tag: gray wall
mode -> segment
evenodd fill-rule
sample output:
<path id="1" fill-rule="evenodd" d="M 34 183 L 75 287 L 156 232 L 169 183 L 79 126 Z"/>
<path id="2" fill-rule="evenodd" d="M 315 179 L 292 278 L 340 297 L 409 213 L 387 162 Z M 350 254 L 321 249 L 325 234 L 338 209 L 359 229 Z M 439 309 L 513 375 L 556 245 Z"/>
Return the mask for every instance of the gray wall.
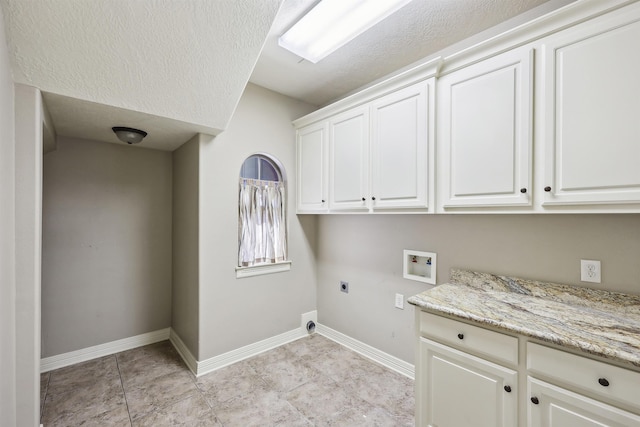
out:
<path id="1" fill-rule="evenodd" d="M 406 304 L 404 311 L 394 308 L 394 293 L 410 296 L 430 288 L 426 284 L 402 278 L 402 250 L 407 249 L 437 252 L 437 284 L 448 282 L 450 268 L 455 267 L 555 282 L 572 284 L 640 294 L 640 215 L 550 215 L 345 215 L 323 216 L 318 219 L 318 288 L 317 293 L 319 322 L 408 362 L 414 363 L 413 306 Z M 596 259 L 602 262 L 602 284 L 596 285 L 579 282 L 580 259 Z M 340 293 L 337 285 L 341 279 L 350 282 L 350 293 Z"/>
<path id="2" fill-rule="evenodd" d="M 15 205 L 14 179 L 15 167 L 14 100 L 14 89 L 10 70 L 8 52 L 1 8 L 0 11 L 0 202 L 0 364 L 2 368 L 0 372 L 0 425 L 11 426 L 16 424 L 15 399 L 16 389 L 15 367 L 16 365 L 15 354 Z"/>
<path id="3" fill-rule="evenodd" d="M 171 231 L 172 167 L 171 153 L 161 151 L 83 140 L 59 138 L 57 150 L 46 155 L 44 160 L 43 205 L 42 314 L 43 358 L 169 327 L 171 320 Z"/>
<path id="4" fill-rule="evenodd" d="M 246 88 L 227 130 L 210 142 L 201 144 L 200 161 L 200 343 L 198 359 L 203 360 L 276 335 L 300 327 L 300 314 L 316 309 L 316 280 L 314 251 L 316 231 L 314 218 L 295 216 L 295 135 L 290 121 L 311 112 L 313 107 L 251 84 Z M 289 237 L 289 252 L 292 263 L 291 271 L 236 280 L 235 269 L 237 263 L 238 181 L 241 164 L 250 154 L 265 152 L 275 157 L 283 164 L 287 174 Z"/>
<path id="5" fill-rule="evenodd" d="M 172 153 L 173 157 L 173 225 L 172 242 L 173 246 L 172 293 L 172 317 L 171 324 L 173 328 L 193 355 L 198 355 L 199 317 L 198 303 L 199 293 L 198 256 L 199 235 L 198 213 L 199 199 L 199 149 L 201 136 L 197 136 Z"/>

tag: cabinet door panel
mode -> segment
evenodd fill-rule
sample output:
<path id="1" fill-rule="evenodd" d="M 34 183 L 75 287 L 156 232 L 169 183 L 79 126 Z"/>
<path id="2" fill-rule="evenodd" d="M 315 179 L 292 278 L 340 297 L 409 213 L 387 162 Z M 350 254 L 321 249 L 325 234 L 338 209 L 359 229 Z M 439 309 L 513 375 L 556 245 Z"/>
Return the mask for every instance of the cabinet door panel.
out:
<path id="1" fill-rule="evenodd" d="M 444 208 L 474 206 L 515 206 L 532 204 L 530 196 L 532 133 L 532 50 L 520 49 L 497 56 L 444 76 L 439 82 L 441 119 L 440 140 L 445 156 L 441 177 L 445 180 Z"/>
<path id="2" fill-rule="evenodd" d="M 297 146 L 297 212 L 321 212 L 326 211 L 327 207 L 326 199 L 327 173 L 326 169 L 327 155 L 327 127 L 325 123 L 309 126 L 298 131 Z"/>
<path id="3" fill-rule="evenodd" d="M 637 164 L 640 157 L 640 82 L 640 51 L 636 43 L 640 38 L 640 10 L 629 12 L 625 10 L 603 17 L 588 25 L 581 25 L 553 36 L 545 44 L 546 79 L 547 139 L 545 170 L 545 185 L 552 189 L 545 193 L 544 205 L 561 204 L 627 203 L 640 201 L 640 169 Z"/>
<path id="4" fill-rule="evenodd" d="M 528 382 L 528 391 L 529 397 L 535 397 L 539 403 L 534 405 L 531 401 L 527 401 L 528 409 L 528 426 L 533 427 L 634 427 L 640 426 L 640 417 L 630 413 L 570 391 L 529 377 Z"/>
<path id="5" fill-rule="evenodd" d="M 372 120 L 372 186 L 373 208 L 425 208 L 427 204 L 428 134 L 428 114 L 427 107 L 428 85 L 423 82 L 396 92 L 374 101 L 371 108 Z"/>
<path id="6" fill-rule="evenodd" d="M 421 350 L 421 375 L 425 376 L 423 383 L 425 388 L 421 394 L 424 401 L 416 403 L 424 408 L 424 412 L 420 414 L 420 425 L 425 426 L 452 427 L 466 426 L 489 427 L 509 427 L 517 425 L 517 372 L 435 342 L 422 338 L 420 342 Z M 506 386 L 510 387 L 510 393 L 505 390 Z"/>
<path id="7" fill-rule="evenodd" d="M 368 206 L 369 191 L 368 187 L 369 173 L 369 120 L 368 107 L 363 107 L 340 115 L 330 120 L 329 124 L 330 140 L 330 210 L 346 209 L 355 210 L 366 210 Z"/>

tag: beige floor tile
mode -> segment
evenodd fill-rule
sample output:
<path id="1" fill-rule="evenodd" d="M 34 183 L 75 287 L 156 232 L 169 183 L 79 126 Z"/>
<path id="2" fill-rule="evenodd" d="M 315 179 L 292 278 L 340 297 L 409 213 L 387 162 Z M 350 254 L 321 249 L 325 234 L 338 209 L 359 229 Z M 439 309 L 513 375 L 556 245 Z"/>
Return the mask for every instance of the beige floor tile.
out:
<path id="1" fill-rule="evenodd" d="M 409 426 L 414 424 L 414 408 L 413 381 L 370 361 L 324 337 L 315 334 L 197 378 L 190 373 L 168 341 L 162 342 L 53 371 L 41 376 L 42 421 L 47 426 L 160 426 L 302 426 Z"/>
<path id="2" fill-rule="evenodd" d="M 348 395 L 337 383 L 330 379 L 325 377 L 319 377 L 316 381 L 307 383 L 283 395 L 289 403 L 315 425 L 329 425 L 334 420 L 338 419 L 347 409 L 352 408 L 357 401 L 353 397 Z"/>
<path id="3" fill-rule="evenodd" d="M 302 414 L 293 407 L 276 392 L 267 390 L 261 390 L 246 396 L 227 402 L 221 406 L 214 408 L 216 414 L 225 427 L 274 426 L 300 427 L 313 426 Z"/>
<path id="4" fill-rule="evenodd" d="M 313 334 L 282 346 L 295 356 L 305 358 L 315 358 L 326 353 L 344 349 L 342 346 L 328 339 L 317 334 Z"/>
<path id="5" fill-rule="evenodd" d="M 77 414 L 62 416 L 53 421 L 43 420 L 43 424 L 47 427 L 69 427 L 73 426 L 92 427 L 132 427 L 126 405 L 124 405 L 114 409 L 98 413 L 91 416 L 80 418 Z"/>
<path id="6" fill-rule="evenodd" d="M 290 391 L 306 383 L 315 381 L 321 374 L 318 370 L 314 368 L 304 360 L 297 358 L 292 358 L 273 362 L 266 366 L 259 374 L 271 389 L 282 392 Z"/>
<path id="7" fill-rule="evenodd" d="M 53 395 L 62 394 L 85 387 L 90 386 L 103 380 L 109 381 L 120 378 L 116 361 L 115 356 L 107 356 L 97 359 L 80 363 L 50 372 L 50 377 L 47 389 L 47 395 Z"/>
<path id="8" fill-rule="evenodd" d="M 204 399 L 200 394 L 195 394 L 183 400 L 139 418 L 133 421 L 133 427 L 169 427 L 177 426 L 200 427 L 222 427 L 222 425 L 217 419 L 214 413 Z"/>
<path id="9" fill-rule="evenodd" d="M 252 366 L 245 361 L 242 361 L 200 377 L 196 379 L 196 384 L 206 397 L 210 405 L 214 408 L 222 403 L 245 396 L 250 395 L 259 390 L 265 389 L 267 385 L 263 379 L 256 373 Z"/>
<path id="10" fill-rule="evenodd" d="M 160 342 L 121 352 L 117 354 L 118 362 L 124 364 L 133 362 L 139 359 L 147 359 L 152 358 L 156 359 L 169 358 L 174 358 L 177 353 L 170 342 L 171 341 L 166 340 Z"/>
<path id="11" fill-rule="evenodd" d="M 161 356 L 155 356 L 140 358 L 122 363 L 118 358 L 118 364 L 123 384 L 125 389 L 141 387 L 147 383 L 155 381 L 157 378 L 162 377 L 178 372 L 189 372 L 185 365 L 175 352 L 175 355 L 166 353 Z"/>
<path id="12" fill-rule="evenodd" d="M 413 380 L 391 371 L 385 371 L 383 373 L 366 377 L 358 377 L 344 383 L 343 386 L 346 392 L 359 398 L 394 415 L 401 417 L 409 416 L 413 417 L 415 408 L 415 402 L 413 384 Z"/>
<path id="13" fill-rule="evenodd" d="M 175 403 L 193 395 L 199 393 L 192 376 L 188 371 L 181 371 L 157 378 L 153 381 L 145 383 L 139 387 L 129 388 L 125 386 L 125 395 L 132 420 Z"/>
<path id="14" fill-rule="evenodd" d="M 81 425 L 89 420 L 114 419 L 112 425 L 119 425 L 124 418 L 122 410 L 126 415 L 126 422 L 130 421 L 127 411 L 127 407 L 119 378 L 113 379 L 101 379 L 89 385 L 85 384 L 80 388 L 63 393 L 51 394 L 47 393 L 42 418 L 43 423 L 47 426 L 68 425 Z M 70 423 L 71 419 L 75 423 Z"/>

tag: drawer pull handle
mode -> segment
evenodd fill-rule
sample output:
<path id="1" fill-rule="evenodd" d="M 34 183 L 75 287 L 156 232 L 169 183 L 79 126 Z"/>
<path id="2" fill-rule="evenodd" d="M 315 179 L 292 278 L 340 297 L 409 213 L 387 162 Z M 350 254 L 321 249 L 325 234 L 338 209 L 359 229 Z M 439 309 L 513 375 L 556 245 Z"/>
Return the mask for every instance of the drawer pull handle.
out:
<path id="1" fill-rule="evenodd" d="M 456 336 L 461 340 L 464 338 L 464 334 L 460 333 Z"/>
<path id="2" fill-rule="evenodd" d="M 601 386 L 608 387 L 610 385 L 609 381 L 605 378 L 599 378 L 598 381 Z"/>
<path id="3" fill-rule="evenodd" d="M 505 385 L 504 388 L 504 390 L 508 393 L 510 393 L 512 390 L 510 386 L 509 385 Z"/>
<path id="4" fill-rule="evenodd" d="M 539 404 L 539 400 L 538 398 L 534 396 L 535 397 L 531 397 L 531 399 L 530 399 L 532 403 L 537 405 Z"/>

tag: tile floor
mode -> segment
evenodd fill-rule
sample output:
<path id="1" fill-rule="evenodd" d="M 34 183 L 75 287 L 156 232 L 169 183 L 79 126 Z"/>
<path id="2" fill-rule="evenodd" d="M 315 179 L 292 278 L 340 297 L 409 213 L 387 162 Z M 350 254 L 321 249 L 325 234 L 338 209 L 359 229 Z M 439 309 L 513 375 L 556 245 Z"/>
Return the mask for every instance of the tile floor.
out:
<path id="1" fill-rule="evenodd" d="M 192 375 L 170 343 L 166 341 L 52 371 L 41 375 L 41 411 L 44 427 L 63 426 L 191 426 L 414 426 L 414 403 L 413 380 L 385 368 L 318 334 L 304 338 L 197 378 Z"/>

